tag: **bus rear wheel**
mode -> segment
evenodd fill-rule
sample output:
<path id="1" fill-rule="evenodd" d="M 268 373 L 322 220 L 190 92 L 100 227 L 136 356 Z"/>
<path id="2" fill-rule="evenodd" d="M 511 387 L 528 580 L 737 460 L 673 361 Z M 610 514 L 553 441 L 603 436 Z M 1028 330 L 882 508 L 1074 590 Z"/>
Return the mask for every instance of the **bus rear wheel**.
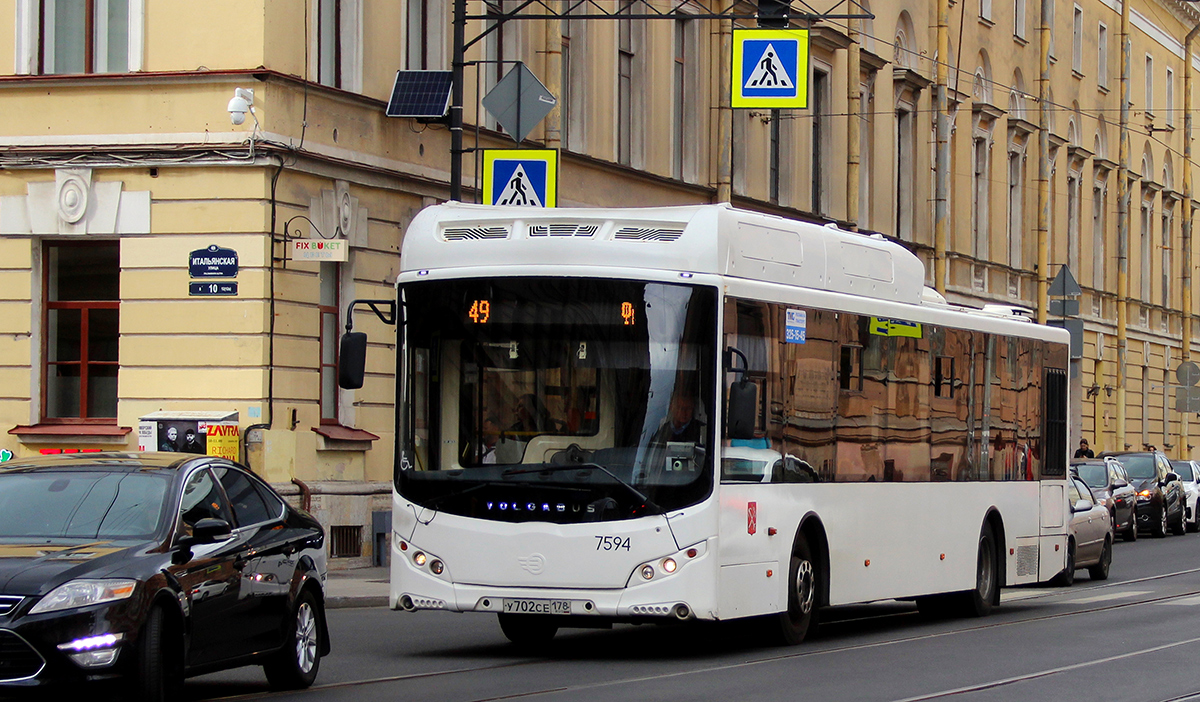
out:
<path id="1" fill-rule="evenodd" d="M 797 535 L 790 561 L 787 610 L 775 615 L 775 632 L 779 645 L 795 645 L 801 643 L 814 628 L 816 621 L 819 586 L 821 574 L 819 566 L 813 557 L 805 535 Z"/>
<path id="2" fill-rule="evenodd" d="M 984 525 L 978 543 L 976 585 L 974 589 L 960 594 L 960 609 L 963 615 L 973 617 L 982 617 L 990 614 L 1000 585 L 1000 573 L 997 563 L 995 538 L 989 525 Z"/>
<path id="3" fill-rule="evenodd" d="M 511 642 L 519 646 L 529 647 L 543 645 L 549 643 L 556 634 L 559 627 L 552 618 L 542 615 L 529 615 L 498 613 L 498 620 L 503 633 Z"/>

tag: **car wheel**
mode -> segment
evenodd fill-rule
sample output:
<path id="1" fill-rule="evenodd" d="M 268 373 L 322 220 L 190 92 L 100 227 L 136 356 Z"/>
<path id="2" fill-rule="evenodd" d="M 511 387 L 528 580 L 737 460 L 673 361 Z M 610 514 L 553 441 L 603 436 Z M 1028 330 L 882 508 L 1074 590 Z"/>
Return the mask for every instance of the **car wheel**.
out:
<path id="1" fill-rule="evenodd" d="M 1171 526 L 1171 532 L 1175 535 L 1184 535 L 1186 531 L 1184 510 L 1181 504 L 1178 514 L 1178 518 Z"/>
<path id="2" fill-rule="evenodd" d="M 166 613 L 161 606 L 153 606 L 139 636 L 139 641 L 136 650 L 136 677 L 132 682 L 132 696 L 143 702 L 165 702 L 178 696 L 178 689 L 182 681 L 176 647 L 167 630 Z"/>
<path id="3" fill-rule="evenodd" d="M 544 645 L 550 642 L 556 634 L 559 627 L 551 617 L 545 615 L 511 614 L 499 613 L 498 617 L 499 623 L 503 633 L 511 642 L 519 646 L 527 647 Z"/>
<path id="4" fill-rule="evenodd" d="M 263 667 L 272 688 L 282 690 L 304 689 L 312 685 L 316 678 L 319 669 L 323 619 L 320 606 L 311 592 L 305 588 L 298 598 L 287 628 L 284 645 Z"/>
<path id="5" fill-rule="evenodd" d="M 1168 527 L 1168 519 L 1165 504 L 1159 507 L 1159 518 L 1157 522 L 1152 528 L 1152 535 L 1156 538 L 1162 538 L 1167 535 Z"/>
<path id="6" fill-rule="evenodd" d="M 1067 546 L 1066 565 L 1064 571 L 1060 573 L 1051 581 L 1053 585 L 1064 587 L 1068 587 L 1074 584 L 1075 570 L 1075 544 L 1072 538 L 1070 539 Z"/>
<path id="7" fill-rule="evenodd" d="M 1107 580 L 1112 558 L 1112 541 L 1106 538 L 1100 558 L 1099 562 L 1095 565 L 1088 568 L 1089 574 L 1092 580 Z"/>
<path id="8" fill-rule="evenodd" d="M 795 645 L 802 642 L 815 626 L 821 573 L 819 566 L 813 557 L 804 534 L 798 534 L 794 544 L 789 567 L 788 593 L 787 610 L 774 615 L 774 637 L 780 645 Z"/>
<path id="9" fill-rule="evenodd" d="M 1131 510 L 1131 514 L 1130 524 L 1123 534 L 1124 541 L 1133 542 L 1137 540 L 1138 524 L 1137 526 L 1138 519 L 1136 509 Z"/>
<path id="10" fill-rule="evenodd" d="M 1188 532 L 1197 532 L 1200 528 L 1200 503 L 1193 506 L 1191 511 L 1193 517 L 1191 521 L 1186 522 L 1186 528 Z"/>

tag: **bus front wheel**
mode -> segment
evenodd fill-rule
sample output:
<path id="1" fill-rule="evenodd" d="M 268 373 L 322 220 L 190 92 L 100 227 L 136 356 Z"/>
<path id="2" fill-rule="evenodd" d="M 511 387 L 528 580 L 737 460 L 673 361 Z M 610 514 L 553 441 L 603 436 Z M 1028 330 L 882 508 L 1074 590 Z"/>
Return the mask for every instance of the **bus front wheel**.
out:
<path id="1" fill-rule="evenodd" d="M 519 646 L 536 646 L 545 644 L 551 641 L 556 634 L 558 629 L 557 623 L 549 617 L 542 615 L 513 614 L 499 613 L 498 620 L 503 633 L 511 642 Z"/>
<path id="2" fill-rule="evenodd" d="M 813 557 L 805 535 L 797 535 L 790 561 L 787 610 L 775 615 L 777 626 L 776 630 L 779 643 L 786 645 L 795 645 L 801 643 L 814 627 L 817 613 L 817 597 L 821 575 L 819 565 Z"/>

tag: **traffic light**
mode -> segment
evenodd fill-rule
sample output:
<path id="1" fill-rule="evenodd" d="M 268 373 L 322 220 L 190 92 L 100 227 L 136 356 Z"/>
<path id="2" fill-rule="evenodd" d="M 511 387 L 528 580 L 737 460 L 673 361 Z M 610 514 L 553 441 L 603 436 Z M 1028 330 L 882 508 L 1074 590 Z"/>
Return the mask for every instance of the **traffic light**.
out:
<path id="1" fill-rule="evenodd" d="M 787 28 L 789 24 L 789 16 L 791 12 L 791 0 L 758 0 L 758 26 L 765 28 Z"/>

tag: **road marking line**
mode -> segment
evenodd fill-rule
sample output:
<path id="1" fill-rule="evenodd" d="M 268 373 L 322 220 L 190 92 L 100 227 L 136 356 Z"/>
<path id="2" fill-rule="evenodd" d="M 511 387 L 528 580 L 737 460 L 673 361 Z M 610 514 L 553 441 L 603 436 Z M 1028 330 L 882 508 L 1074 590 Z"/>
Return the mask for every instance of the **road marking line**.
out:
<path id="1" fill-rule="evenodd" d="M 1092 596 L 1065 600 L 1060 604 L 1087 604 L 1152 594 L 1153 591 L 1118 591 Z"/>
<path id="2" fill-rule="evenodd" d="M 1163 601 L 1156 604 L 1181 606 L 1200 605 L 1200 595 L 1195 595 L 1193 596 Z"/>

